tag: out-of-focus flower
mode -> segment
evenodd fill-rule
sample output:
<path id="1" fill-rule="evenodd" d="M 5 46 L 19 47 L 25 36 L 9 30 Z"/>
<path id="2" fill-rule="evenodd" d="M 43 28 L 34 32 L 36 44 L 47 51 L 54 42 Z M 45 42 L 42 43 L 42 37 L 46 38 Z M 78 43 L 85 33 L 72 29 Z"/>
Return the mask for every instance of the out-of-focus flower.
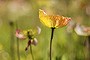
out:
<path id="1" fill-rule="evenodd" d="M 82 25 L 78 24 L 77 23 L 75 28 L 76 29 L 74 29 L 77 34 L 83 36 L 89 36 L 90 34 L 90 27 L 86 27 Z"/>
<path id="2" fill-rule="evenodd" d="M 66 17 L 57 15 L 47 15 L 43 10 L 39 9 L 39 17 L 41 22 L 48 27 L 53 28 L 57 28 L 61 27 L 66 26 L 71 19 L 71 18 Z"/>
<path id="3" fill-rule="evenodd" d="M 21 39 L 22 40 L 26 40 L 24 39 L 28 38 L 28 42 L 27 46 L 25 50 L 29 49 L 28 48 L 31 44 L 35 46 L 36 46 L 38 42 L 36 38 L 35 39 L 35 34 L 38 35 L 36 34 L 40 34 L 41 30 L 38 26 L 36 29 L 37 30 L 32 29 L 26 30 L 20 31 L 22 30 L 16 30 L 16 34 L 15 34 L 17 38 Z"/>
<path id="4" fill-rule="evenodd" d="M 28 48 L 30 45 L 31 44 L 35 46 L 39 43 L 38 42 L 36 38 L 31 39 L 29 40 L 26 48 L 25 47 L 25 51 L 29 49 Z"/>
<path id="5" fill-rule="evenodd" d="M 40 34 L 41 30 L 41 28 L 37 26 L 38 27 L 26 30 L 23 31 L 24 34 L 27 35 L 27 31 L 29 31 L 29 34 L 32 35 L 36 35 Z"/>
<path id="6" fill-rule="evenodd" d="M 22 40 L 24 40 L 26 37 L 20 30 L 16 30 L 16 37 Z"/>
<path id="7" fill-rule="evenodd" d="M 11 0 L 7 6 L 9 13 L 9 18 L 12 20 L 16 20 L 20 17 L 23 16 L 28 15 L 28 14 L 31 9 L 29 4 L 24 1 L 20 0 L 13 0 L 12 2 Z"/>

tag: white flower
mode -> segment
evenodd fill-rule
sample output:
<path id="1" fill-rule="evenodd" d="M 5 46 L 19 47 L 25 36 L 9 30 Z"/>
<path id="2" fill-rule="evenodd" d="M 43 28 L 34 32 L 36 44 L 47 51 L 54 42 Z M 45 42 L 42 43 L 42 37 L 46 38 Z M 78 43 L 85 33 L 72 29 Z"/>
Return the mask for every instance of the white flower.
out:
<path id="1" fill-rule="evenodd" d="M 75 30 L 75 31 L 78 35 L 85 36 L 89 36 L 90 34 L 90 27 L 86 27 L 79 24 L 77 24 L 74 30 Z"/>

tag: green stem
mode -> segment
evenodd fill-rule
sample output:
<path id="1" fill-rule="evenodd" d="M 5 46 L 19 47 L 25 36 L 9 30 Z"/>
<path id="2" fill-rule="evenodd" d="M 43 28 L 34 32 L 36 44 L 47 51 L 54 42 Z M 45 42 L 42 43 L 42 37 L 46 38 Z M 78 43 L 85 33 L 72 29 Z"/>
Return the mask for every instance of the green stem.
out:
<path id="1" fill-rule="evenodd" d="M 17 37 L 17 52 L 18 60 L 20 60 L 20 56 L 19 49 L 19 39 Z"/>
<path id="2" fill-rule="evenodd" d="M 32 60 L 34 60 L 34 58 L 32 50 L 31 42 L 28 43 L 28 46 L 30 46 L 30 51 L 32 56 Z M 30 32 L 28 30 L 27 35 L 29 39 L 29 41 L 32 39 L 31 35 L 30 37 Z"/>
<path id="3" fill-rule="evenodd" d="M 19 39 L 17 37 L 17 52 L 18 60 L 20 60 L 20 56 L 19 49 Z M 18 25 L 16 20 L 16 29 L 18 29 Z"/>
<path id="4" fill-rule="evenodd" d="M 52 29 L 51 34 L 50 45 L 50 60 L 52 60 L 52 42 L 54 31 L 55 28 L 50 28 Z"/>
<path id="5" fill-rule="evenodd" d="M 86 60 L 90 60 L 90 51 L 89 53 L 90 49 L 90 36 L 87 36 L 88 39 L 86 39 L 86 46 L 87 54 L 86 52 L 87 56 L 86 54 Z"/>
<path id="6" fill-rule="evenodd" d="M 32 56 L 32 60 L 34 60 L 33 52 L 32 51 L 32 47 L 30 43 L 30 51 Z"/>
<path id="7" fill-rule="evenodd" d="M 14 23 L 11 21 L 9 22 L 11 35 L 10 46 L 10 50 L 11 60 L 15 60 L 15 54 L 14 43 L 15 43 L 14 36 Z"/>

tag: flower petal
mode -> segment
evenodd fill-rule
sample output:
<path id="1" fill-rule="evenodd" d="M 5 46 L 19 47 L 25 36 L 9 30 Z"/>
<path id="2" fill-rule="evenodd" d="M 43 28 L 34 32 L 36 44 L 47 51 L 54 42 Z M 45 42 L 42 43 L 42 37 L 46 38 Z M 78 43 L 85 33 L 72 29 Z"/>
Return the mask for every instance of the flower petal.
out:
<path id="1" fill-rule="evenodd" d="M 38 42 L 36 38 L 34 38 L 31 43 L 35 46 L 39 43 Z"/>
<path id="2" fill-rule="evenodd" d="M 37 31 L 39 35 L 41 31 L 41 28 L 38 26 L 37 27 Z"/>
<path id="3" fill-rule="evenodd" d="M 17 38 L 21 39 L 22 40 L 26 39 L 27 38 L 23 35 L 25 34 L 22 34 L 20 30 L 16 30 L 16 34 L 15 34 Z"/>
<path id="4" fill-rule="evenodd" d="M 39 10 L 39 16 L 41 23 L 47 26 L 48 27 L 52 28 L 56 28 L 66 26 L 71 19 L 71 18 L 61 16 L 57 15 L 47 15 L 43 10 Z"/>

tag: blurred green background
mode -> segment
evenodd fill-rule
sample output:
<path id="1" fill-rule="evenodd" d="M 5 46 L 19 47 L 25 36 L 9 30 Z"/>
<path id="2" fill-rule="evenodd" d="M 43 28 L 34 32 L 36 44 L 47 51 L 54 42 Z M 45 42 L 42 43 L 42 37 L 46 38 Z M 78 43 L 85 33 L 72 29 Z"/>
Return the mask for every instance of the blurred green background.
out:
<path id="1" fill-rule="evenodd" d="M 38 39 L 38 44 L 37 46 L 33 46 L 33 52 L 35 60 L 49 60 L 49 44 L 51 31 L 50 28 L 48 28 L 40 23 L 38 13 L 39 9 L 41 9 L 45 10 L 48 14 L 61 15 L 69 17 L 71 17 L 73 21 L 78 22 L 80 21 L 81 23 L 82 24 L 86 26 L 90 26 L 90 0 L 0 0 L 0 60 L 18 60 L 17 53 L 17 41 L 15 36 L 16 24 L 16 20 L 17 22 L 18 28 L 23 30 L 32 28 L 38 26 L 42 29 L 41 34 L 35 37 Z M 71 30 L 73 32 L 69 33 L 67 31 L 67 26 L 65 27 L 56 29 L 54 33 L 53 46 L 52 56 L 53 60 L 87 60 L 87 49 L 84 43 L 86 38 L 87 37 L 82 36 L 78 36 L 75 32 Z M 32 58 L 30 52 L 30 51 L 25 52 L 25 48 L 27 45 L 28 40 L 19 40 L 20 46 L 19 45 L 20 51 L 20 60 L 32 60 Z M 89 56 L 90 58 L 90 55 Z"/>

